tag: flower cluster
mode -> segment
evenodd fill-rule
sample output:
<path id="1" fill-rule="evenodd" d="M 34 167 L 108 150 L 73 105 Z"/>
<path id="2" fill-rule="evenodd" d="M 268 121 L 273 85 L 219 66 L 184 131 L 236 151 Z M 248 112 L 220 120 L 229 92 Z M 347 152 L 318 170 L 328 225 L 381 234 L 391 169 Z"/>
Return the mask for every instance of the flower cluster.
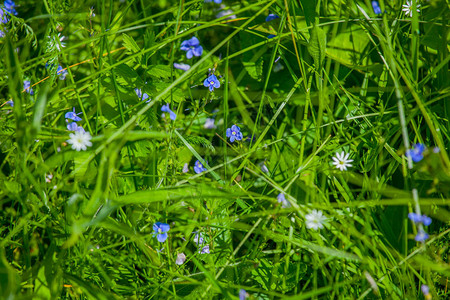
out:
<path id="1" fill-rule="evenodd" d="M 141 101 L 145 101 L 145 103 L 148 103 L 152 100 L 150 99 L 149 99 L 149 95 L 146 93 L 142 93 L 142 90 L 137 88 L 134 89 L 136 94 Z M 147 100 L 148 98 L 149 100 Z"/>
<path id="2" fill-rule="evenodd" d="M 15 5 L 14 1 L 10 0 L 5 0 L 3 4 L 3 7 L 0 7 L 0 22 L 5 24 L 9 21 L 8 14 L 12 15 L 16 15 L 18 14 L 16 10 L 15 9 Z"/>
<path id="3" fill-rule="evenodd" d="M 425 215 L 421 215 L 414 213 L 408 213 L 408 218 L 416 224 L 423 224 L 424 226 L 428 226 L 432 223 L 432 219 Z M 419 229 L 417 235 L 415 236 L 415 240 L 419 242 L 422 242 L 426 240 L 429 236 L 423 229 Z"/>
<path id="4" fill-rule="evenodd" d="M 72 149 L 77 150 L 75 151 L 85 150 L 92 145 L 91 140 L 92 138 L 89 132 L 86 132 L 83 127 L 75 123 L 83 120 L 78 116 L 82 112 L 76 113 L 74 107 L 72 112 L 67 112 L 65 115 L 67 125 L 67 129 L 74 132 L 69 135 L 70 139 L 67 142 L 72 145 Z"/>

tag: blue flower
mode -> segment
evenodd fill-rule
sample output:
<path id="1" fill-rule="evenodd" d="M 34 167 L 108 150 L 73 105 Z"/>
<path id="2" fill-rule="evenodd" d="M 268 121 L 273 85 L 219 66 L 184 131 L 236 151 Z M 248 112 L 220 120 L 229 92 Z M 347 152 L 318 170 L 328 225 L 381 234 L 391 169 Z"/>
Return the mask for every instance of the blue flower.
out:
<path id="1" fill-rule="evenodd" d="M 194 171 L 198 174 L 208 170 L 202 165 L 202 164 L 198 159 L 195 163 L 194 167 Z"/>
<path id="2" fill-rule="evenodd" d="M 217 4 L 223 3 L 222 2 L 222 0 L 213 0 L 213 2 Z M 212 0 L 206 0 L 203 2 L 208 3 L 212 1 Z"/>
<path id="3" fill-rule="evenodd" d="M 17 13 L 15 9 L 15 5 L 14 1 L 10 0 L 5 0 L 4 3 L 4 4 L 6 11 L 12 14 L 17 15 Z"/>
<path id="4" fill-rule="evenodd" d="M 422 285 L 421 288 L 421 290 L 423 294 L 425 297 L 429 296 L 430 292 L 429 294 L 429 287 L 426 285 Z"/>
<path id="5" fill-rule="evenodd" d="M 239 293 L 239 300 L 245 300 L 248 296 L 247 292 L 243 289 L 241 289 Z"/>
<path id="6" fill-rule="evenodd" d="M 59 79 L 61 80 L 65 80 L 66 76 L 68 73 L 68 71 L 67 70 L 62 68 L 63 67 L 59 65 L 57 69 L 57 75 L 59 75 Z"/>
<path id="7" fill-rule="evenodd" d="M 188 71 L 190 69 L 190 65 L 181 63 L 174 63 L 173 66 L 177 69 L 183 70 L 184 71 Z"/>
<path id="8" fill-rule="evenodd" d="M 201 251 L 198 252 L 201 254 L 210 254 L 210 249 L 209 245 L 204 246 L 201 250 Z"/>
<path id="9" fill-rule="evenodd" d="M 77 116 L 83 112 L 78 113 L 77 115 L 75 111 L 75 106 L 73 109 L 73 112 L 68 112 L 65 114 L 65 118 L 68 119 L 75 121 L 75 122 L 82 121 L 82 119 Z"/>
<path id="10" fill-rule="evenodd" d="M 199 41 L 196 37 L 192 37 L 191 39 L 183 41 L 181 44 L 181 48 L 180 49 L 184 51 L 187 51 L 186 56 L 189 60 L 190 59 L 194 56 L 201 56 L 203 52 L 203 50 L 202 45 L 201 47 Z"/>
<path id="11" fill-rule="evenodd" d="M 280 202 L 282 206 L 282 208 L 287 208 L 291 207 L 291 206 L 290 202 L 286 199 L 284 194 L 282 193 L 281 193 L 277 196 L 277 200 L 279 204 Z"/>
<path id="12" fill-rule="evenodd" d="M 269 39 L 276 37 L 276 35 L 271 34 L 266 37 Z"/>
<path id="13" fill-rule="evenodd" d="M 193 241 L 199 246 L 200 246 L 205 242 L 204 238 L 204 234 L 202 233 L 196 233 L 196 235 L 194 237 Z"/>
<path id="14" fill-rule="evenodd" d="M 165 242 L 168 236 L 167 232 L 170 230 L 170 226 L 168 224 L 159 222 L 156 222 L 153 226 L 154 233 L 152 234 L 157 236 L 157 240 L 162 243 Z"/>
<path id="15" fill-rule="evenodd" d="M 279 16 L 275 14 L 270 14 L 266 17 L 265 21 L 268 22 L 275 19 L 279 18 Z"/>
<path id="16" fill-rule="evenodd" d="M 423 223 L 423 225 L 428 226 L 432 223 L 432 219 L 425 215 L 419 215 L 415 213 L 409 213 L 408 216 L 408 218 L 412 221 L 417 224 L 418 223 Z"/>
<path id="17" fill-rule="evenodd" d="M 174 121 L 176 118 L 177 117 L 175 113 L 169 108 L 169 104 L 167 104 L 162 106 L 161 111 L 166 112 L 168 112 L 170 115 L 170 119 Z"/>
<path id="18" fill-rule="evenodd" d="M 227 128 L 226 132 L 226 136 L 230 138 L 230 142 L 234 142 L 236 140 L 242 140 L 243 136 L 244 135 L 240 132 L 240 128 L 238 126 L 234 125 L 233 124 L 231 128 Z"/>
<path id="19" fill-rule="evenodd" d="M 12 107 L 14 107 L 14 102 L 11 100 L 7 101 L 6 104 L 8 104 Z"/>
<path id="20" fill-rule="evenodd" d="M 31 95 L 35 94 L 34 93 L 33 89 L 31 88 L 31 84 L 29 80 L 25 80 L 23 83 L 23 88 L 25 91 L 26 92 L 30 94 Z"/>
<path id="21" fill-rule="evenodd" d="M 418 242 L 422 242 L 428 239 L 429 237 L 429 236 L 425 231 L 421 230 L 420 229 L 415 237 L 415 240 Z"/>
<path id="22" fill-rule="evenodd" d="M 81 132 L 85 132 L 84 128 L 82 126 L 78 126 L 77 123 L 73 122 L 72 122 L 67 125 L 67 129 L 70 131 Z"/>
<path id="23" fill-rule="evenodd" d="M 142 90 L 137 88 L 134 89 L 136 94 L 140 100 L 144 101 L 149 98 L 148 94 L 146 93 L 142 93 Z M 152 100 L 150 99 L 145 102 L 148 103 Z"/>
<path id="24" fill-rule="evenodd" d="M 423 153 L 425 149 L 425 145 L 418 143 L 414 145 L 413 148 L 407 151 L 407 156 L 409 155 L 413 161 L 417 163 L 423 159 Z"/>
<path id="25" fill-rule="evenodd" d="M 382 13 L 381 9 L 379 5 L 379 2 L 375 0 L 371 2 L 373 9 L 375 14 L 377 15 Z"/>
<path id="26" fill-rule="evenodd" d="M 204 80 L 204 85 L 205 87 L 209 87 L 209 89 L 211 92 L 215 89 L 213 88 L 218 88 L 220 87 L 220 83 L 216 76 L 213 74 L 208 77 L 208 78 Z"/>

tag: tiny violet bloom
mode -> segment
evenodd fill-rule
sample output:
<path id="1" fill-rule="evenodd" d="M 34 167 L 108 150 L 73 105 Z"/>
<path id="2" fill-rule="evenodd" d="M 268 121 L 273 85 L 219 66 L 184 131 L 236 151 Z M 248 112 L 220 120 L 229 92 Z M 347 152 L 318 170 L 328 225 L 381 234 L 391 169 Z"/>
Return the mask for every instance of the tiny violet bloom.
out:
<path id="1" fill-rule="evenodd" d="M 206 129 L 215 129 L 217 126 L 213 123 L 215 123 L 215 119 L 211 118 L 207 118 L 205 121 L 205 123 L 203 127 Z"/>
<path id="2" fill-rule="evenodd" d="M 408 216 L 408 218 L 412 221 L 417 224 L 417 223 L 421 223 L 426 226 L 428 226 L 432 223 L 432 219 L 429 217 L 425 215 L 422 215 L 422 216 L 415 213 L 409 213 Z"/>
<path id="3" fill-rule="evenodd" d="M 175 263 L 178 265 L 182 265 L 186 260 L 186 255 L 183 253 L 179 253 L 177 256 Z"/>
<path id="4" fill-rule="evenodd" d="M 411 17 L 413 16 L 412 1 L 408 0 L 406 0 L 406 4 L 401 7 L 403 7 L 402 10 L 405 14 L 407 16 Z M 418 13 L 420 12 L 420 4 L 417 4 L 416 8 Z"/>
<path id="5" fill-rule="evenodd" d="M 234 19 L 238 18 L 234 14 L 233 10 L 229 9 L 225 10 L 223 10 L 219 12 L 216 16 L 216 18 L 221 18 L 227 16 L 226 20 L 227 19 Z M 223 9 L 226 7 L 223 5 L 220 7 Z"/>
<path id="6" fill-rule="evenodd" d="M 269 173 L 269 170 L 265 164 L 266 163 L 262 163 L 260 167 L 261 167 L 261 171 L 264 173 Z"/>
<path id="7" fill-rule="evenodd" d="M 194 171 L 198 174 L 208 170 L 202 165 L 202 164 L 198 159 L 195 163 L 194 167 Z"/>
<path id="8" fill-rule="evenodd" d="M 73 122 L 72 122 L 67 125 L 67 129 L 70 131 L 74 131 L 76 132 L 78 131 L 85 132 L 84 128 L 82 126 L 78 126 L 77 123 Z"/>
<path id="9" fill-rule="evenodd" d="M 239 300 L 244 300 L 248 297 L 248 293 L 243 289 L 242 288 L 239 292 Z"/>
<path id="10" fill-rule="evenodd" d="M 226 135 L 229 139 L 230 137 L 230 142 L 234 142 L 236 140 L 242 140 L 243 136 L 244 135 L 240 132 L 240 128 L 238 126 L 234 125 L 233 124 L 231 128 L 227 128 L 226 133 Z"/>
<path id="11" fill-rule="evenodd" d="M 73 112 L 68 112 L 65 114 L 65 118 L 68 119 L 75 121 L 75 122 L 82 121 L 82 120 L 78 115 L 82 113 L 83 112 L 81 112 L 77 114 L 75 111 L 75 106 L 73 109 Z"/>
<path id="12" fill-rule="evenodd" d="M 220 83 L 216 76 L 213 74 L 212 73 L 209 77 L 204 80 L 204 85 L 205 87 L 209 87 L 210 92 L 213 92 L 214 88 L 218 88 L 220 87 Z"/>
<path id="13" fill-rule="evenodd" d="M 426 285 L 422 285 L 421 288 L 421 290 L 423 294 L 426 299 L 431 299 L 430 293 L 429 291 L 429 287 Z"/>
<path id="14" fill-rule="evenodd" d="M 275 14 L 270 14 L 266 17 L 265 21 L 268 22 L 275 19 L 279 18 L 279 16 Z"/>
<path id="15" fill-rule="evenodd" d="M 7 12 L 12 13 L 10 14 L 16 15 L 18 14 L 16 10 L 15 11 L 15 6 L 16 6 L 14 2 L 15 1 L 9 0 L 5 0 L 4 2 L 4 6 Z"/>
<path id="16" fill-rule="evenodd" d="M 204 244 L 204 235 L 201 231 L 200 233 L 196 233 L 196 235 L 195 235 L 193 240 L 195 244 L 196 243 L 198 246 L 202 246 L 200 245 Z"/>
<path id="17" fill-rule="evenodd" d="M 336 166 L 336 168 L 340 169 L 342 171 L 347 170 L 347 167 L 352 167 L 352 164 L 349 163 L 354 161 L 350 159 L 348 159 L 350 154 L 348 152 L 346 155 L 344 151 L 342 151 L 341 154 L 338 153 L 337 152 L 335 157 L 332 157 L 333 161 L 332 164 Z"/>
<path id="18" fill-rule="evenodd" d="M 189 172 L 189 164 L 187 163 L 185 163 L 183 167 L 183 168 L 182 172 L 185 173 Z"/>
<path id="19" fill-rule="evenodd" d="M 23 88 L 25 91 L 26 92 L 30 94 L 31 95 L 35 94 L 34 93 L 33 89 L 31 87 L 31 82 L 29 80 L 25 80 L 23 83 Z"/>
<path id="20" fill-rule="evenodd" d="M 203 52 L 203 49 L 199 42 L 199 41 L 196 37 L 192 37 L 191 39 L 183 41 L 181 44 L 180 50 L 188 52 L 186 54 L 186 58 L 190 59 L 194 56 L 201 56 Z"/>
<path id="21" fill-rule="evenodd" d="M 314 209 L 311 213 L 306 215 L 305 218 L 306 227 L 309 229 L 311 229 L 316 230 L 321 229 L 324 227 L 323 224 L 326 220 L 326 218 L 320 210 L 318 211 Z"/>
<path id="22" fill-rule="evenodd" d="M 201 254 L 210 254 L 210 249 L 209 245 L 204 246 L 201 250 L 201 251 L 198 252 Z"/>
<path id="23" fill-rule="evenodd" d="M 277 200 L 279 204 L 280 202 L 282 206 L 282 208 L 287 208 L 291 207 L 291 206 L 290 202 L 286 199 L 284 194 L 282 193 L 281 193 L 277 196 Z"/>
<path id="24" fill-rule="evenodd" d="M 9 105 L 12 107 L 14 107 L 14 102 L 11 100 L 10 100 L 5 103 Z"/>
<path id="25" fill-rule="evenodd" d="M 217 4 L 223 3 L 222 2 L 222 0 L 206 0 L 203 2 L 207 3 L 212 2 L 212 1 Z"/>
<path id="26" fill-rule="evenodd" d="M 68 72 L 67 70 L 62 68 L 63 67 L 59 65 L 57 69 L 57 75 L 59 75 L 59 79 L 61 80 L 65 80 L 66 76 L 67 76 Z"/>
<path id="27" fill-rule="evenodd" d="M 429 236 L 425 231 L 421 230 L 420 229 L 415 237 L 415 241 L 419 242 L 423 242 L 429 238 Z"/>
<path id="28" fill-rule="evenodd" d="M 375 14 L 377 15 L 382 13 L 381 9 L 379 5 L 379 2 L 375 0 L 373 1 L 371 1 L 372 6 Z"/>
<path id="29" fill-rule="evenodd" d="M 423 153 L 425 149 L 425 145 L 421 144 L 422 143 L 418 143 L 414 145 L 412 149 L 408 150 L 406 154 L 410 156 L 413 161 L 417 163 L 423 159 Z"/>
<path id="30" fill-rule="evenodd" d="M 170 119 L 174 121 L 176 119 L 177 115 L 169 108 L 169 104 L 167 104 L 162 106 L 161 111 L 166 112 L 168 112 L 170 115 Z"/>
<path id="31" fill-rule="evenodd" d="M 69 135 L 70 139 L 66 141 L 72 145 L 72 149 L 77 150 L 75 151 L 86 150 L 88 146 L 89 147 L 92 146 L 92 142 L 90 141 L 92 138 L 89 132 L 76 131 L 75 133 L 72 133 Z"/>
<path id="32" fill-rule="evenodd" d="M 165 242 L 168 237 L 168 236 L 167 232 L 171 229 L 170 228 L 169 224 L 158 222 L 156 222 L 153 226 L 153 230 L 154 230 L 153 234 L 155 237 L 155 235 L 157 236 L 157 240 L 162 243 Z"/>
<path id="33" fill-rule="evenodd" d="M 181 63 L 175 63 L 173 64 L 174 68 L 179 69 L 184 71 L 188 71 L 190 69 L 190 65 Z"/>
<path id="34" fill-rule="evenodd" d="M 151 100 L 148 95 L 147 93 L 142 93 L 142 90 L 137 88 L 136 88 L 134 89 L 136 94 L 140 100 L 144 101 L 147 100 L 145 103 L 149 103 Z M 150 99 L 148 101 L 147 99 Z"/>

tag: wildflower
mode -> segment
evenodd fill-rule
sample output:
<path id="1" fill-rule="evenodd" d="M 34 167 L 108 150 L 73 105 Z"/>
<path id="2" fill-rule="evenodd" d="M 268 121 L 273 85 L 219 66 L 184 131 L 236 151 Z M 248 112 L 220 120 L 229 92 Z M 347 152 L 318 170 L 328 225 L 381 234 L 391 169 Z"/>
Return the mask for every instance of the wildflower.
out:
<path id="1" fill-rule="evenodd" d="M 5 10 L 10 13 L 14 15 L 16 15 L 18 14 L 16 10 L 15 11 L 15 6 L 16 6 L 14 2 L 15 1 L 9 0 L 5 0 L 4 3 Z"/>
<path id="2" fill-rule="evenodd" d="M 170 118 L 170 119 L 174 121 L 176 119 L 177 115 L 169 108 L 169 104 L 168 104 L 161 106 L 161 111 L 165 112 L 169 112 Z"/>
<path id="3" fill-rule="evenodd" d="M 409 213 L 408 216 L 408 218 L 412 221 L 417 224 L 418 223 L 422 223 L 426 226 L 428 226 L 432 223 L 432 219 L 425 215 L 422 215 L 422 216 L 415 213 Z"/>
<path id="4" fill-rule="evenodd" d="M 306 227 L 309 229 L 311 229 L 316 230 L 320 228 L 320 229 L 324 227 L 323 224 L 326 220 L 326 218 L 320 210 L 318 211 L 314 209 L 311 213 L 306 215 L 305 218 Z"/>
<path id="5" fill-rule="evenodd" d="M 427 300 L 432 299 L 431 295 L 429 291 L 429 287 L 426 285 L 422 285 L 421 288 L 421 290 L 423 294 L 425 299 Z"/>
<path id="6" fill-rule="evenodd" d="M 263 163 L 259 166 L 261 167 L 261 171 L 265 173 L 269 173 L 269 170 L 265 164 L 266 163 Z"/>
<path id="7" fill-rule="evenodd" d="M 178 265 L 182 265 L 186 260 L 186 255 L 183 253 L 179 253 L 177 256 L 175 263 Z"/>
<path id="8" fill-rule="evenodd" d="M 188 165 L 189 167 L 188 163 L 185 163 L 183 167 L 183 168 L 182 172 L 185 173 L 189 172 L 189 168 Z"/>
<path id="9" fill-rule="evenodd" d="M 204 234 L 202 233 L 196 233 L 196 235 L 194 237 L 193 241 L 199 246 L 203 244 L 204 242 Z"/>
<path id="10" fill-rule="evenodd" d="M 137 88 L 134 89 L 136 94 L 140 100 L 144 101 L 149 98 L 149 95 L 146 93 L 142 93 L 142 90 Z M 151 101 L 151 99 L 147 101 L 145 102 L 147 103 Z"/>
<path id="11" fill-rule="evenodd" d="M 195 163 L 194 167 L 194 171 L 198 174 L 208 170 L 202 165 L 202 164 L 198 159 Z"/>
<path id="12" fill-rule="evenodd" d="M 9 105 L 12 107 L 14 107 L 14 102 L 11 100 L 10 100 L 5 103 Z"/>
<path id="13" fill-rule="evenodd" d="M 352 167 L 352 164 L 349 163 L 354 161 L 348 158 L 350 154 L 348 152 L 346 155 L 344 151 L 342 151 L 341 154 L 337 153 L 336 152 L 336 156 L 332 158 L 333 160 L 332 164 L 336 166 L 336 168 L 340 169 L 341 171 L 346 170 L 347 170 L 347 167 Z"/>
<path id="14" fill-rule="evenodd" d="M 211 74 L 208 78 L 204 80 L 204 85 L 205 87 L 209 87 L 210 92 L 211 92 L 215 89 L 213 88 L 218 88 L 220 87 L 220 83 L 216 76 L 213 74 Z"/>
<path id="15" fill-rule="evenodd" d="M 192 37 L 191 39 L 183 41 L 180 48 L 183 51 L 187 51 L 186 56 L 189 60 L 190 59 L 194 56 L 201 56 L 203 52 L 203 49 L 199 42 L 199 41 L 196 37 Z"/>
<path id="16" fill-rule="evenodd" d="M 174 68 L 179 69 L 184 71 L 188 71 L 190 69 L 190 65 L 181 63 L 175 63 L 173 64 Z"/>
<path id="17" fill-rule="evenodd" d="M 282 65 L 279 61 L 273 68 L 273 72 L 277 73 L 278 72 L 283 70 L 284 68 L 283 63 Z"/>
<path id="18" fill-rule="evenodd" d="M 412 149 L 411 149 L 406 152 L 407 156 L 410 156 L 413 161 L 417 163 L 423 159 L 423 153 L 425 149 L 425 145 L 421 144 L 422 143 L 418 143 L 414 145 Z"/>
<path id="19" fill-rule="evenodd" d="M 240 128 L 238 126 L 234 125 L 233 124 L 231 128 L 227 128 L 226 132 L 226 136 L 230 138 L 230 142 L 234 142 L 236 140 L 242 140 L 243 136 L 244 135 L 240 132 Z"/>
<path id="20" fill-rule="evenodd" d="M 201 250 L 201 251 L 198 252 L 201 254 L 210 254 L 210 249 L 209 245 L 204 246 Z"/>
<path id="21" fill-rule="evenodd" d="M 154 233 L 152 234 L 157 236 L 157 240 L 162 243 L 165 242 L 168 236 L 167 232 L 170 230 L 170 226 L 168 224 L 159 222 L 156 222 L 153 226 Z"/>
<path id="22" fill-rule="evenodd" d="M 291 207 L 291 206 L 290 202 L 286 199 L 284 194 L 282 193 L 281 193 L 277 196 L 277 200 L 279 204 L 280 202 L 282 206 L 282 208 L 287 208 Z"/>
<path id="23" fill-rule="evenodd" d="M 206 0 L 203 2 L 208 3 L 212 1 L 217 4 L 223 3 L 222 2 L 222 0 Z"/>
<path id="24" fill-rule="evenodd" d="M 424 230 L 419 230 L 416 236 L 415 237 L 415 241 L 419 242 L 423 242 L 430 237 L 429 236 Z"/>
<path id="25" fill-rule="evenodd" d="M 31 82 L 29 80 L 25 80 L 23 83 L 23 88 L 25 91 L 26 92 L 30 94 L 31 95 L 35 94 L 34 93 L 33 89 L 31 87 Z"/>
<path id="26" fill-rule="evenodd" d="M 371 2 L 373 9 L 375 14 L 377 15 L 382 13 L 381 9 L 379 5 L 379 2 L 375 0 Z"/>
<path id="27" fill-rule="evenodd" d="M 65 80 L 66 76 L 68 73 L 68 71 L 67 70 L 62 68 L 63 67 L 59 65 L 57 69 L 57 75 L 59 75 L 59 79 L 61 80 Z"/>
<path id="28" fill-rule="evenodd" d="M 412 1 L 408 0 L 406 0 L 406 4 L 401 7 L 403 7 L 402 11 L 404 11 L 405 15 L 411 17 L 413 16 Z M 418 13 L 420 12 L 420 8 L 419 10 L 420 4 L 417 4 L 416 7 Z"/>
<path id="29" fill-rule="evenodd" d="M 269 39 L 276 37 L 276 35 L 271 34 L 266 37 Z"/>
<path id="30" fill-rule="evenodd" d="M 73 122 L 72 122 L 67 125 L 67 129 L 70 131 L 72 131 L 79 132 L 77 131 L 85 132 L 84 128 L 82 126 L 78 126 L 77 123 Z"/>
<path id="31" fill-rule="evenodd" d="M 71 133 L 69 136 L 70 138 L 67 142 L 72 145 L 72 149 L 77 150 L 75 151 L 86 150 L 88 146 L 89 147 L 92 146 L 91 140 L 92 138 L 89 132 L 76 131 L 75 133 Z"/>
<path id="32" fill-rule="evenodd" d="M 226 20 L 227 19 L 235 19 L 237 18 L 236 15 L 232 14 L 235 13 L 230 9 L 226 10 L 223 10 L 219 12 L 216 16 L 216 18 L 221 18 L 227 16 Z M 226 6 L 222 5 L 221 8 L 223 8 Z"/>
<path id="33" fill-rule="evenodd" d="M 53 178 L 53 174 L 49 174 L 47 175 L 46 173 L 45 178 L 46 183 L 50 183 L 51 182 Z"/>
<path id="34" fill-rule="evenodd" d="M 81 112 L 77 114 L 75 111 L 75 106 L 73 109 L 73 112 L 68 112 L 65 114 L 65 118 L 68 119 L 75 121 L 75 122 L 82 121 L 82 120 L 78 115 L 82 113 L 83 112 Z"/>
<path id="35" fill-rule="evenodd" d="M 239 292 L 239 300 L 244 300 L 248 297 L 248 293 L 243 289 L 242 288 Z"/>
<path id="36" fill-rule="evenodd" d="M 215 129 L 216 127 L 217 126 L 213 123 L 215 123 L 215 119 L 211 118 L 207 118 L 205 121 L 205 123 L 203 127 L 206 129 Z"/>
<path id="37" fill-rule="evenodd" d="M 275 14 L 270 14 L 266 17 L 265 21 L 268 22 L 275 19 L 279 18 L 279 16 Z"/>

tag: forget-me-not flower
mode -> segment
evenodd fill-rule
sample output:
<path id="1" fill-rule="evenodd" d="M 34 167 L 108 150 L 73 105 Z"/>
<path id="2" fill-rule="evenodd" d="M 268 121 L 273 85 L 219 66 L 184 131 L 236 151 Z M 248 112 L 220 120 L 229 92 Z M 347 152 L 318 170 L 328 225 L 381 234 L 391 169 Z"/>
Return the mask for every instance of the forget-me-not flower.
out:
<path id="1" fill-rule="evenodd" d="M 63 69 L 62 66 L 59 65 L 57 69 L 57 75 L 59 75 L 59 79 L 61 80 L 65 80 L 66 76 L 68 73 L 67 69 Z"/>
<path id="2" fill-rule="evenodd" d="M 168 233 L 167 233 L 170 229 L 170 225 L 165 223 L 157 222 L 153 225 L 153 227 L 154 233 L 152 234 L 157 236 L 157 240 L 162 243 L 165 242 L 168 237 Z"/>
<path id="3" fill-rule="evenodd" d="M 291 206 L 290 202 L 286 199 L 284 194 L 282 193 L 280 193 L 277 197 L 278 204 L 279 203 L 281 203 L 282 208 L 287 208 L 291 207 Z"/>
<path id="4" fill-rule="evenodd" d="M 239 300 L 244 300 L 248 297 L 248 293 L 243 289 L 242 288 L 239 292 Z"/>
<path id="5" fill-rule="evenodd" d="M 149 96 L 147 93 L 142 93 L 142 90 L 137 88 L 134 89 L 136 94 L 140 100 L 144 101 L 147 100 L 147 101 L 145 102 L 147 103 L 151 101 L 152 100 L 148 98 L 150 97 Z M 147 99 L 148 99 L 149 99 L 148 101 Z"/>
<path id="6" fill-rule="evenodd" d="M 425 149 L 425 145 L 421 144 L 422 143 L 418 143 L 414 145 L 413 148 L 407 151 L 407 155 L 409 155 L 413 161 L 417 163 L 423 159 L 423 153 Z"/>
<path id="7" fill-rule="evenodd" d="M 203 172 L 207 170 L 199 160 L 198 159 L 195 163 L 194 167 L 194 171 L 198 174 Z"/>
<path id="8" fill-rule="evenodd" d="M 229 139 L 230 137 L 230 142 L 234 142 L 236 140 L 242 140 L 243 136 L 244 135 L 240 132 L 240 128 L 238 126 L 234 125 L 233 124 L 231 128 L 227 128 L 226 133 L 226 135 Z"/>
<path id="9" fill-rule="evenodd" d="M 201 56 L 203 52 L 203 49 L 199 42 L 199 41 L 196 37 L 192 37 L 191 39 L 183 41 L 181 44 L 180 50 L 187 51 L 186 56 L 189 60 L 190 59 L 194 56 Z"/>
<path id="10" fill-rule="evenodd" d="M 170 119 L 174 121 L 176 119 L 177 115 L 169 108 L 169 104 L 167 104 L 162 106 L 161 111 L 166 112 L 168 112 L 170 116 Z"/>
<path id="11" fill-rule="evenodd" d="M 201 250 L 201 251 L 198 252 L 201 254 L 210 254 L 210 249 L 209 245 L 204 246 Z"/>
<path id="12" fill-rule="evenodd" d="M 268 22 L 275 19 L 279 18 L 279 16 L 275 14 L 270 14 L 266 17 L 265 21 Z"/>
<path id="13" fill-rule="evenodd" d="M 31 82 L 29 80 L 25 80 L 23 83 L 23 88 L 25 91 L 26 92 L 30 94 L 31 95 L 35 94 L 34 93 L 33 89 L 31 87 Z"/>
<path id="14" fill-rule="evenodd" d="M 85 132 L 84 128 L 82 126 L 78 126 L 76 122 L 72 122 L 67 125 L 67 129 L 70 131 L 74 131 L 76 132 L 78 131 Z"/>
<path id="15" fill-rule="evenodd" d="M 379 2 L 375 0 L 371 1 L 372 6 L 375 14 L 377 15 L 382 13 L 381 9 L 379 5 Z"/>
<path id="16" fill-rule="evenodd" d="M 432 223 L 432 219 L 424 214 L 425 215 L 419 215 L 413 212 L 408 214 L 408 218 L 412 221 L 417 224 L 417 223 L 421 223 L 426 226 L 428 226 Z"/>
<path id="17" fill-rule="evenodd" d="M 422 242 L 428 239 L 429 237 L 429 236 L 424 230 L 420 230 L 419 228 L 419 230 L 416 236 L 415 235 L 415 240 L 418 242 Z"/>
<path id="18" fill-rule="evenodd" d="M 73 109 L 73 112 L 68 112 L 65 114 L 65 118 L 68 119 L 75 121 L 75 122 L 82 121 L 82 120 L 78 115 L 82 113 L 83 112 L 81 112 L 77 114 L 75 111 L 75 106 Z"/>
<path id="19" fill-rule="evenodd" d="M 190 69 L 190 65 L 181 63 L 175 63 L 173 64 L 174 68 L 179 69 L 184 71 L 188 71 Z"/>
<path id="20" fill-rule="evenodd" d="M 222 2 L 222 0 L 206 0 L 203 2 L 207 3 L 212 2 L 212 1 L 217 4 L 223 3 Z"/>
<path id="21" fill-rule="evenodd" d="M 212 73 L 209 77 L 204 80 L 204 85 L 205 87 L 209 87 L 209 89 L 211 92 L 215 89 L 213 88 L 218 88 L 220 87 L 220 83 L 216 76 L 213 74 Z"/>
<path id="22" fill-rule="evenodd" d="M 205 121 L 204 126 L 202 126 L 206 129 L 215 129 L 217 126 L 213 123 L 215 123 L 215 119 L 211 118 L 207 118 Z"/>

